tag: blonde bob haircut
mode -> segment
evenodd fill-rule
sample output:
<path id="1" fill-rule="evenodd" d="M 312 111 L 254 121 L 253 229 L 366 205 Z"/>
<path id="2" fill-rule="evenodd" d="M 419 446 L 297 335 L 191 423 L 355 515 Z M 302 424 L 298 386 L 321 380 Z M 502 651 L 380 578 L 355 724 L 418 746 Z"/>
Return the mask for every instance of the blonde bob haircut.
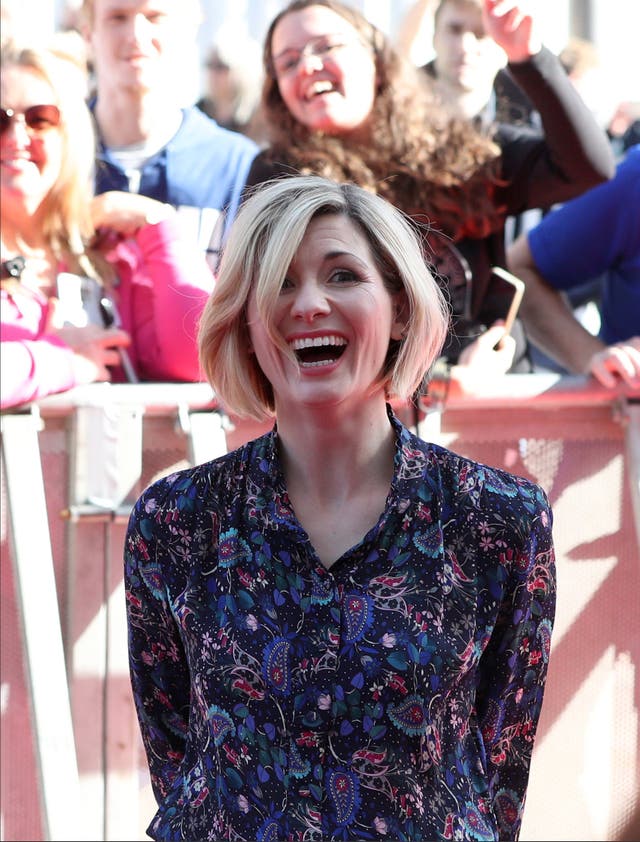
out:
<path id="1" fill-rule="evenodd" d="M 224 249 L 216 284 L 201 316 L 198 340 L 201 366 L 218 398 L 227 409 L 239 415 L 263 420 L 275 414 L 274 393 L 251 350 L 246 307 L 254 289 L 257 312 L 274 344 L 295 362 L 295 357 L 273 325 L 273 315 L 286 274 L 312 219 L 327 214 L 342 215 L 357 225 L 367 239 L 374 259 L 390 293 L 404 292 L 405 327 L 402 340 L 391 340 L 381 379 L 387 394 L 405 400 L 413 395 L 440 352 L 447 333 L 449 318 L 446 302 L 423 257 L 420 237 L 412 222 L 386 200 L 351 183 L 337 183 L 321 177 L 312 175 L 286 177 L 259 185 L 247 198 L 236 216 Z"/>

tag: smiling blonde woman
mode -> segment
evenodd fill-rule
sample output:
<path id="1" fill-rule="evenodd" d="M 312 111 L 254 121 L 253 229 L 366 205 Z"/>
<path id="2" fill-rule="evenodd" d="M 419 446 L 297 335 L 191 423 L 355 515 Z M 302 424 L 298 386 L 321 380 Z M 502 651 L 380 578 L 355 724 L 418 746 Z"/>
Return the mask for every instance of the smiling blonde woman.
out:
<path id="1" fill-rule="evenodd" d="M 555 607 L 555 576 L 551 511 L 543 490 L 528 480 L 474 462 L 413 435 L 395 416 L 388 397 L 410 395 L 438 354 L 448 326 L 442 296 L 422 257 L 420 238 L 404 216 L 383 199 L 359 187 L 311 176 L 283 179 L 258 190 L 243 204 L 225 249 L 218 283 L 199 326 L 202 362 L 221 401 L 258 418 L 276 412 L 273 430 L 216 460 L 163 478 L 144 491 L 131 514 L 124 553 L 132 685 L 158 809 L 147 831 L 153 839 L 334 840 L 517 839 L 546 677 Z"/>

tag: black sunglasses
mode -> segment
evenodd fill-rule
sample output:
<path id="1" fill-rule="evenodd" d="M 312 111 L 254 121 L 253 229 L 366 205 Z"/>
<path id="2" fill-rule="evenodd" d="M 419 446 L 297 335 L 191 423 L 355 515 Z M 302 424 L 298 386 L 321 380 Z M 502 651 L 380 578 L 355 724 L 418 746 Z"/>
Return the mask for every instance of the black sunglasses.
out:
<path id="1" fill-rule="evenodd" d="M 1 118 L 0 129 L 0 133 L 3 134 L 8 130 L 13 120 L 15 120 L 20 113 L 23 115 L 25 124 L 28 129 L 36 133 L 44 132 L 59 125 L 61 117 L 60 111 L 58 107 L 52 104 L 46 105 L 34 105 L 27 108 L 22 112 L 16 111 L 12 109 L 0 109 Z"/>

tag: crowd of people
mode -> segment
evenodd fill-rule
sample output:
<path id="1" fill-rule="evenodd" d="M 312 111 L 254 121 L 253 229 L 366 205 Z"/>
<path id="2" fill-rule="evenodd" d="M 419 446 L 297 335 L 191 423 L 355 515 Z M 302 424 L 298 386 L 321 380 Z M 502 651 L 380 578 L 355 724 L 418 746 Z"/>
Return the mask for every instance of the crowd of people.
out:
<path id="1" fill-rule="evenodd" d="M 204 253 L 212 275 L 201 281 L 200 269 L 187 272 L 196 288 L 211 292 L 222 248 L 241 202 L 262 182 L 293 173 L 315 173 L 375 190 L 411 217 L 422 232 L 426 259 L 446 290 L 451 310 L 450 331 L 434 373 L 475 390 L 508 372 L 535 371 L 536 352 L 543 350 L 564 372 L 592 371 L 583 361 L 572 360 L 547 337 L 542 338 L 530 316 L 540 284 L 523 265 L 523 242 L 540 234 L 506 227 L 533 209 L 547 210 L 591 190 L 613 174 L 611 145 L 573 85 L 566 64 L 544 47 L 534 19 L 527 33 L 513 25 L 519 6 L 497 15 L 484 0 L 442 0 L 435 6 L 433 28 L 434 61 L 416 68 L 391 41 L 350 4 L 323 1 L 290 3 L 272 20 L 263 45 L 264 67 L 258 67 L 259 44 L 246 40 L 241 71 L 230 58 L 230 38 L 222 34 L 206 56 L 209 86 L 196 105 L 185 107 L 166 92 L 180 52 L 194 40 L 200 21 L 198 0 L 190 0 L 180 12 L 140 1 L 122 8 L 113 0 L 85 0 L 78 23 L 87 53 L 51 45 L 52 59 L 68 77 L 75 65 L 78 77 L 70 95 L 54 89 L 40 102 L 17 96 L 15 84 L 3 83 L 2 186 L 3 343 L 10 342 L 22 365 L 12 365 L 1 394 L 4 408 L 88 381 L 122 378 L 122 357 L 142 355 L 136 375 L 128 365 L 124 378 L 198 380 L 204 375 L 196 364 L 152 365 L 132 322 L 126 269 L 113 265 L 113 245 L 155 230 L 158 222 L 170 219 L 175 247 Z M 48 155 L 49 146 L 70 137 L 66 127 L 88 106 L 93 135 L 83 132 L 83 150 L 75 139 L 67 157 L 78 195 L 83 178 L 92 210 L 59 224 L 74 229 L 60 238 L 51 219 L 66 189 L 67 173 L 60 172 L 60 185 L 26 178 L 27 161 Z M 81 288 L 103 286 L 117 314 L 82 328 L 41 314 L 54 310 L 59 273 L 78 275 Z M 598 378 L 608 386 L 621 374 L 632 384 L 639 377 L 636 328 L 630 310 L 623 333 L 592 338 L 577 319 L 562 336 L 601 353 L 624 363 L 603 366 L 614 374 Z M 502 327 L 509 302 L 504 284 L 495 283 L 493 266 L 508 266 L 530 279 L 521 314 L 506 336 Z M 98 365 L 47 369 L 37 362 L 52 343 L 94 355 L 101 342 Z M 176 360 L 193 353 L 194 328 L 204 299 L 195 295 L 189 319 L 182 321 L 185 352 L 155 351 Z M 58 123 L 34 127 L 20 117 L 32 105 L 53 105 L 59 113 Z M 42 312 L 23 335 L 21 294 L 36 286 Z M 550 279 L 543 274 L 545 304 L 559 320 L 567 316 L 566 292 L 549 296 Z M 184 279 L 188 262 L 165 250 L 165 264 Z M 588 280 L 600 292 L 604 267 L 599 265 Z M 111 268 L 96 266 L 95 254 L 111 254 Z M 164 318 L 159 300 L 145 324 Z M 149 227 L 119 220 L 137 212 Z M 638 243 L 630 241 L 624 247 L 632 266 Z M 637 283 L 630 280 L 626 291 L 637 303 Z M 139 288 L 177 288 L 166 280 Z M 521 238 L 507 258 L 506 248 L 519 232 Z M 11 62 L 17 49 L 11 44 L 4 61 Z M 552 213 L 543 230 L 558 224 Z"/>
<path id="2" fill-rule="evenodd" d="M 533 372 L 532 342 L 569 372 L 593 376 L 606 387 L 640 385 L 640 149 L 632 143 L 617 162 L 612 145 L 559 59 L 543 42 L 539 21 L 516 0 L 440 0 L 434 13 L 434 61 L 420 68 L 354 6 L 340 0 L 291 0 L 273 17 L 261 46 L 260 88 L 232 84 L 233 61 L 221 40 L 206 57 L 212 87 L 197 104 L 185 106 L 167 92 L 181 52 L 192 50 L 200 19 L 198 0 L 178 4 L 140 0 L 84 0 L 80 27 L 89 50 L 84 58 L 57 41 L 49 46 L 5 42 L 2 53 L 0 161 L 2 276 L 2 409 L 96 381 L 208 381 L 228 411 L 272 425 L 269 432 L 216 461 L 160 479 L 144 492 L 131 515 L 124 553 L 133 694 L 159 809 L 147 831 L 154 839 L 518 839 L 556 609 L 551 509 L 541 486 L 417 438 L 401 421 L 401 410 L 424 395 L 435 372 L 471 391 L 509 373 Z M 583 328 L 563 297 L 567 289 L 599 277 L 602 323 L 598 337 Z M 520 315 L 505 331 L 511 289 L 498 281 L 505 268 L 526 282 Z M 543 219 L 509 239 L 507 222 L 537 208 Z M 213 97 L 224 88 L 228 107 Z"/>

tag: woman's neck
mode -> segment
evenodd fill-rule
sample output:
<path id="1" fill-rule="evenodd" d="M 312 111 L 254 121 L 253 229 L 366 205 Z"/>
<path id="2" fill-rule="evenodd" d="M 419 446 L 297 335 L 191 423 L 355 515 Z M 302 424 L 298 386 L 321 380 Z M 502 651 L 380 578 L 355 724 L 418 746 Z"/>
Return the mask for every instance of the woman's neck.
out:
<path id="1" fill-rule="evenodd" d="M 34 256 L 40 256 L 45 252 L 50 251 L 48 240 L 45 234 L 38 213 L 30 214 L 25 212 L 21 217 L 2 215 L 0 224 L 2 251 L 3 259 L 20 254 L 26 258 Z"/>
<path id="2" fill-rule="evenodd" d="M 2 220 L 2 232 L 0 242 L 0 248 L 3 264 L 17 257 L 24 258 L 24 265 L 18 278 L 23 286 L 33 290 L 37 290 L 48 297 L 54 293 L 55 281 L 58 271 L 58 261 L 51 246 L 41 232 L 16 230 L 14 226 L 8 225 Z"/>
<path id="3" fill-rule="evenodd" d="M 349 410 L 296 412 L 293 417 L 278 413 L 278 430 L 285 481 L 290 495 L 301 494 L 313 497 L 321 504 L 329 500 L 347 499 L 370 483 L 389 483 L 393 474 L 394 435 L 387 415 L 386 404 L 383 397 L 366 403 L 355 411 Z"/>

